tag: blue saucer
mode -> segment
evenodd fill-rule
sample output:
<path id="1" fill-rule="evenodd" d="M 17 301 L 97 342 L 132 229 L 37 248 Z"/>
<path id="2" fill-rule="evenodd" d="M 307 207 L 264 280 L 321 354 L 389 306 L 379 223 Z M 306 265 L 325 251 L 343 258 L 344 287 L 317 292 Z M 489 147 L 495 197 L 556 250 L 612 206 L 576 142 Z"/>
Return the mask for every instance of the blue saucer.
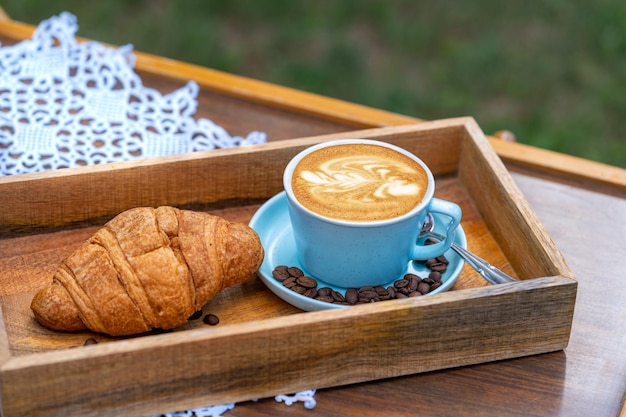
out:
<path id="1" fill-rule="evenodd" d="M 296 266 L 306 272 L 298 260 L 293 233 L 290 221 L 285 193 L 281 192 L 262 205 L 252 218 L 249 225 L 258 233 L 265 251 L 265 258 L 258 272 L 259 277 L 272 292 L 285 301 L 304 311 L 315 311 L 336 308 L 344 308 L 350 306 L 319 301 L 299 294 L 283 286 L 281 282 L 275 279 L 272 274 L 273 269 L 278 265 Z M 449 262 L 448 268 L 442 276 L 442 285 L 426 295 L 427 296 L 446 291 L 453 285 L 463 268 L 464 262 L 452 249 L 444 253 Z M 407 272 L 416 274 L 423 277 L 428 275 L 430 270 L 419 262 L 410 262 Z M 445 216 L 433 213 L 436 223 L 435 232 L 445 234 L 445 230 L 439 226 L 447 223 L 447 219 Z M 455 242 L 466 249 L 466 236 L 460 225 L 455 235 Z M 329 287 L 345 295 L 347 289 L 327 284 L 317 277 L 313 277 L 318 281 L 318 288 Z M 387 287 L 401 277 L 397 277 L 382 286 Z"/>

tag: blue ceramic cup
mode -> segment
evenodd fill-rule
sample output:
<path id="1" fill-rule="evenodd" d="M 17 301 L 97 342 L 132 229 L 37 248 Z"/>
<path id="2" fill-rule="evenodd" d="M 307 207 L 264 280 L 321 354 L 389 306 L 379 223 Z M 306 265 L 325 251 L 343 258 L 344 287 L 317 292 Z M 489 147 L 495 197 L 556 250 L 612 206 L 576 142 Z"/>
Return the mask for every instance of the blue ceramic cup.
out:
<path id="1" fill-rule="evenodd" d="M 306 273 L 331 285 L 344 288 L 383 285 L 403 276 L 411 261 L 428 259 L 439 256 L 449 249 L 462 216 L 461 209 L 457 204 L 433 197 L 435 189 L 435 182 L 431 171 L 418 157 L 399 147 L 383 142 L 360 139 L 347 139 L 320 143 L 306 149 L 294 157 L 288 164 L 284 172 L 283 180 L 288 204 L 288 209 L 300 263 Z M 407 181 L 396 175 L 390 175 L 385 162 L 369 162 L 363 165 L 367 170 L 362 175 L 354 162 L 370 157 L 359 155 L 358 147 L 351 149 L 343 145 L 367 145 L 384 148 L 384 152 L 398 153 L 400 158 L 409 158 L 412 165 L 419 168 L 425 177 L 419 199 L 405 213 L 380 219 L 365 219 L 338 218 L 333 214 L 323 213 L 317 208 L 308 208 L 303 202 L 311 207 L 301 192 L 296 190 L 302 201 L 297 198 L 293 187 L 300 187 L 292 181 L 294 174 L 311 182 L 311 187 L 316 187 L 321 183 L 347 180 L 347 184 L 340 185 L 334 184 L 332 201 L 328 205 L 341 216 L 344 212 L 341 194 L 345 188 L 351 190 L 371 182 L 369 177 L 380 177 L 387 183 L 378 186 L 376 193 L 401 194 L 407 187 Z M 331 155 L 338 149 L 350 151 L 345 160 L 353 161 L 342 165 L 348 166 L 349 171 L 334 175 L 328 167 L 319 170 L 303 167 L 302 159 L 315 152 L 325 158 L 319 150 L 326 149 L 326 155 Z M 446 227 L 445 240 L 431 245 L 420 245 L 418 237 L 420 229 L 428 212 L 439 213 L 450 219 Z M 367 206 L 377 198 L 373 197 L 358 206 L 365 213 L 376 210 Z M 370 191 L 364 191 L 357 194 L 359 198 Z"/>

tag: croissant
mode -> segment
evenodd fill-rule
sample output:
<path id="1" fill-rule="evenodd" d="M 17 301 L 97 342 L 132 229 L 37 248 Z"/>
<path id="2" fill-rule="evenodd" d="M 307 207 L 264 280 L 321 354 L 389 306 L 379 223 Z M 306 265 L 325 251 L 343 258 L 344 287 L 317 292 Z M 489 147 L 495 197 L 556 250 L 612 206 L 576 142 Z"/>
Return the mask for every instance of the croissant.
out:
<path id="1" fill-rule="evenodd" d="M 199 310 L 222 289 L 246 280 L 260 267 L 264 254 L 258 235 L 246 225 L 230 222 L 213 215 L 165 206 L 156 208 L 142 207 L 128 210 L 113 218 L 60 264 L 50 284 L 36 293 L 31 304 L 36 320 L 44 326 L 54 330 L 69 331 L 89 330 L 116 336 L 142 333 L 156 328 L 170 329 L 184 324 L 193 313 Z"/>

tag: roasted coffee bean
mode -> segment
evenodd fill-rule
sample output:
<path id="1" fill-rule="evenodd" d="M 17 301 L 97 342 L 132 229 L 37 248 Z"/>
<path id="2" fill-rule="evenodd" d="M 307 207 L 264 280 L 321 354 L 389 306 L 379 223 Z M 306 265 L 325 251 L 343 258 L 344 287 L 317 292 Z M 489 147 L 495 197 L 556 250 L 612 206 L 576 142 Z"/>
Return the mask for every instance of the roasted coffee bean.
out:
<path id="1" fill-rule="evenodd" d="M 331 295 L 335 301 L 340 303 L 345 301 L 345 297 L 340 293 L 338 291 L 332 290 Z"/>
<path id="2" fill-rule="evenodd" d="M 287 269 L 281 269 L 275 268 L 272 272 L 273 277 L 279 281 L 283 281 L 291 276 L 288 271 Z"/>
<path id="3" fill-rule="evenodd" d="M 408 295 L 411 291 L 409 290 L 408 286 L 405 287 L 397 288 L 397 292 L 400 294 Z"/>
<path id="4" fill-rule="evenodd" d="M 220 320 L 219 317 L 211 313 L 209 313 L 203 318 L 203 322 L 206 324 L 213 326 L 218 324 Z"/>
<path id="5" fill-rule="evenodd" d="M 301 286 L 307 288 L 316 288 L 318 284 L 316 280 L 310 277 L 306 276 L 301 276 L 297 278 L 296 277 L 296 282 Z"/>
<path id="6" fill-rule="evenodd" d="M 380 297 L 389 295 L 389 292 L 385 288 L 381 286 L 378 286 L 373 289 L 376 291 L 376 292 Z"/>
<path id="7" fill-rule="evenodd" d="M 299 294 L 304 295 L 304 294 L 307 290 L 308 289 L 300 285 L 294 285 L 296 286 L 289 288 L 293 291 Z"/>
<path id="8" fill-rule="evenodd" d="M 347 305 L 351 305 L 375 302 L 387 300 L 421 296 L 429 293 L 442 285 L 442 272 L 446 271 L 449 261 L 443 255 L 436 258 L 432 258 L 423 262 L 431 270 L 427 278 L 422 278 L 415 274 L 409 273 L 386 288 L 379 286 L 364 286 L 360 288 L 350 288 L 346 290 L 345 296 L 339 292 L 328 287 L 316 289 L 318 282 L 314 278 L 304 275 L 303 271 L 297 267 L 290 267 L 283 265 L 277 266 L 272 273 L 277 280 L 282 281 L 283 286 L 307 297 L 326 302 Z M 201 312 L 197 312 L 188 319 L 196 319 Z"/>
<path id="9" fill-rule="evenodd" d="M 409 280 L 407 279 L 402 279 L 395 281 L 393 285 L 398 289 L 406 287 L 409 285 Z"/>
<path id="10" fill-rule="evenodd" d="M 335 300 L 334 299 L 332 296 L 328 295 L 323 296 L 319 295 L 314 299 L 321 301 L 331 303 Z"/>
<path id="11" fill-rule="evenodd" d="M 323 287 L 319 289 L 318 290 L 318 295 L 323 296 L 331 296 L 332 290 L 331 288 L 327 287 Z"/>
<path id="12" fill-rule="evenodd" d="M 420 282 L 416 290 L 422 294 L 427 294 L 430 290 L 430 286 L 428 283 L 421 281 L 423 282 Z"/>
<path id="13" fill-rule="evenodd" d="M 357 290 L 353 288 L 349 288 L 346 292 L 345 297 L 346 301 L 350 304 L 356 304 L 358 301 L 359 296 Z"/>
<path id="14" fill-rule="evenodd" d="M 397 296 L 398 291 L 397 290 L 394 286 L 389 286 L 387 289 L 388 292 L 391 299 L 395 299 Z"/>
<path id="15" fill-rule="evenodd" d="M 446 255 L 441 255 L 436 258 L 438 262 L 442 263 L 446 265 L 450 264 L 449 263 L 449 260 L 444 256 Z"/>
<path id="16" fill-rule="evenodd" d="M 298 267 L 292 266 L 294 267 L 289 267 L 287 270 L 291 276 L 295 277 L 299 277 L 304 276 L 304 272 L 300 269 Z"/>
<path id="17" fill-rule="evenodd" d="M 290 289 L 298 285 L 295 277 L 292 277 L 288 278 L 282 282 L 283 286 L 287 287 L 285 288 L 290 288 Z"/>
<path id="18" fill-rule="evenodd" d="M 375 291 L 371 291 L 367 290 L 369 291 L 364 291 L 359 293 L 359 302 L 364 302 L 379 301 L 379 297 L 377 293 Z"/>
<path id="19" fill-rule="evenodd" d="M 442 277 L 441 272 L 437 271 L 431 271 L 430 275 L 429 273 L 429 278 L 433 280 L 435 282 L 440 282 Z"/>
<path id="20" fill-rule="evenodd" d="M 89 338 L 84 342 L 84 346 L 86 346 L 95 344 L 99 343 L 93 338 Z"/>
<path id="21" fill-rule="evenodd" d="M 306 290 L 306 291 L 303 295 L 310 298 L 314 298 L 318 295 L 318 291 L 314 288 L 310 288 Z"/>
<path id="22" fill-rule="evenodd" d="M 359 296 L 362 297 L 367 297 L 371 299 L 374 298 L 378 298 L 378 296 L 377 292 L 373 289 L 370 290 L 368 289 L 369 290 L 359 291 Z"/>
<path id="23" fill-rule="evenodd" d="M 425 266 L 428 266 L 426 267 L 431 268 L 432 265 L 439 263 L 436 259 L 437 258 L 430 258 L 424 262 Z"/>

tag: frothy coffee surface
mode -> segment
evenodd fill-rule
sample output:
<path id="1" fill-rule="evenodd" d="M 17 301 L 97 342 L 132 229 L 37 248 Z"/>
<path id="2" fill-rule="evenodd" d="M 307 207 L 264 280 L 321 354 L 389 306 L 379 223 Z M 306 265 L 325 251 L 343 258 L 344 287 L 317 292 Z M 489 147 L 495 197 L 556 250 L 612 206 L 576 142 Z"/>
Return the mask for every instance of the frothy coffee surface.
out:
<path id="1" fill-rule="evenodd" d="M 296 199 L 309 210 L 326 217 L 343 220 L 356 221 L 369 221 L 389 219 L 403 215 L 419 204 L 423 199 L 428 187 L 428 176 L 420 164 L 403 154 L 382 146 L 367 144 L 342 144 L 316 150 L 303 158 L 297 165 L 293 174 L 291 184 Z"/>

